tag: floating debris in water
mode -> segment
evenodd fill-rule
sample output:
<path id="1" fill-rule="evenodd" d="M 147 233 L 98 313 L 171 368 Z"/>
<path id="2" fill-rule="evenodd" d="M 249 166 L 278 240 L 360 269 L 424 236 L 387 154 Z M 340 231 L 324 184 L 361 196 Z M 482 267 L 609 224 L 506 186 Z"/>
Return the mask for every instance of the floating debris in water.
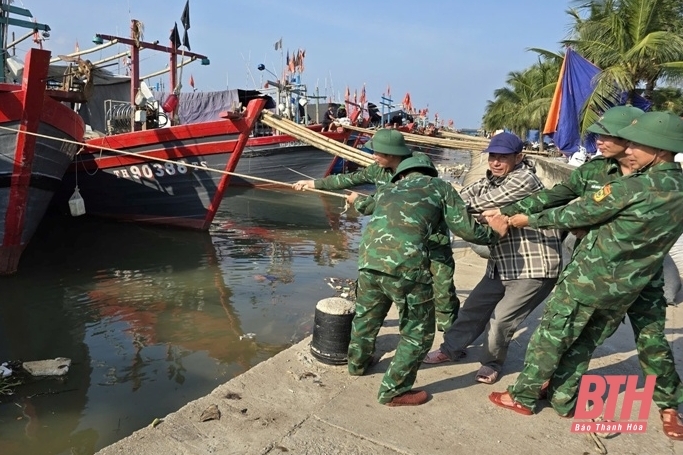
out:
<path id="1" fill-rule="evenodd" d="M 339 297 L 351 300 L 355 300 L 355 296 L 356 280 L 352 279 L 346 279 L 333 277 L 326 278 L 327 285 L 334 290 L 338 297 Z"/>
<path id="2" fill-rule="evenodd" d="M 268 282 L 272 283 L 279 280 L 279 278 L 273 275 L 255 274 L 254 279 L 259 282 Z"/>
<path id="3" fill-rule="evenodd" d="M 254 333 L 245 333 L 247 334 L 240 335 L 239 338 L 241 340 L 245 339 L 252 340 L 255 338 L 256 334 Z"/>
<path id="4" fill-rule="evenodd" d="M 468 170 L 466 164 L 436 164 L 435 166 L 440 176 L 444 176 L 456 179 L 460 178 L 464 173 Z"/>

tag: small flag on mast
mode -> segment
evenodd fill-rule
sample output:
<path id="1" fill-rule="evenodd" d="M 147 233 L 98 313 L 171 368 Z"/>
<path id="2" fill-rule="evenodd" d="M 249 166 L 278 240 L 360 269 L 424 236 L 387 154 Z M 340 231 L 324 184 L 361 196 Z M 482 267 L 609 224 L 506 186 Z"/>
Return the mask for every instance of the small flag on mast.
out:
<path id="1" fill-rule="evenodd" d="M 192 74 L 191 73 L 189 80 L 189 85 L 193 88 L 191 89 L 195 90 L 195 82 Z"/>
<path id="2" fill-rule="evenodd" d="M 177 24 L 176 22 L 169 38 L 171 42 L 175 48 L 179 48 L 182 44 L 179 34 Z"/>
<path id="3" fill-rule="evenodd" d="M 185 30 L 189 30 L 190 28 L 190 17 L 189 4 L 189 0 L 187 0 L 181 16 L 181 22 Z"/>
<path id="4" fill-rule="evenodd" d="M 183 46 L 185 46 L 189 52 L 191 50 L 190 45 L 187 29 L 184 31 L 183 42 Z"/>
<path id="5" fill-rule="evenodd" d="M 280 38 L 276 43 L 275 41 L 274 48 L 276 51 L 282 49 L 282 38 Z"/>

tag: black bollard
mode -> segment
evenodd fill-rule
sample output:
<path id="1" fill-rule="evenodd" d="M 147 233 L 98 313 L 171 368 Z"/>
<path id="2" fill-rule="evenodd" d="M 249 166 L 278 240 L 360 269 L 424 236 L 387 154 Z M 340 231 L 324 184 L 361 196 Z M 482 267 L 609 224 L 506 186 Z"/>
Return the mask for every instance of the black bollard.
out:
<path id="1" fill-rule="evenodd" d="M 350 340 L 351 326 L 355 311 L 354 302 L 341 298 L 333 297 L 320 300 L 316 306 L 313 335 L 310 349 L 313 356 L 323 363 L 337 365 L 348 363 L 347 353 Z"/>

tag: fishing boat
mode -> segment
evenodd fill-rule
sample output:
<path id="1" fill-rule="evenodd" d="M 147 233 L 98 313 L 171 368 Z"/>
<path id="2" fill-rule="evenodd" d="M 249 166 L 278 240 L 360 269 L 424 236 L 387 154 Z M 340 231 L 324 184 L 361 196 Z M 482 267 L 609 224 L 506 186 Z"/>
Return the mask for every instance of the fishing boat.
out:
<path id="1" fill-rule="evenodd" d="M 86 133 L 86 145 L 68 171 L 58 201 L 64 211 L 68 197 L 77 187 L 88 214 L 130 221 L 160 224 L 204 230 L 208 229 L 227 186 L 271 186 L 275 182 L 293 182 L 304 177 L 321 178 L 333 171 L 336 161 L 330 154 L 259 124 L 257 120 L 262 109 L 275 109 L 277 105 L 272 98 L 258 90 L 228 90 L 217 92 L 181 92 L 182 69 L 179 77 L 175 70 L 191 60 L 209 64 L 208 57 L 180 48 L 185 45 L 172 33 L 169 47 L 141 40 L 139 21 L 132 20 L 130 38 L 101 34 L 95 36 L 96 43 L 117 43 L 129 46 L 129 77 L 108 77 L 99 84 L 95 78 L 87 105 L 80 112 L 91 130 Z M 170 93 L 149 90 L 140 74 L 140 53 L 143 49 L 160 51 L 170 55 Z M 326 133 L 330 139 L 343 140 L 350 133 L 342 131 Z M 71 54 L 64 58 L 84 66 L 79 56 Z M 221 110 L 229 108 L 233 117 L 220 119 Z M 243 115 L 236 113 L 240 106 L 248 106 Z M 129 102 L 116 101 L 128 96 Z"/>
<path id="2" fill-rule="evenodd" d="M 59 209 L 65 209 L 68 197 L 77 188 L 85 210 L 89 214 L 121 220 L 207 230 L 234 172 L 262 109 L 275 107 L 273 100 L 257 91 L 235 90 L 213 104 L 212 115 L 181 123 L 179 115 L 180 86 L 177 82 L 177 56 L 209 64 L 207 56 L 179 49 L 181 42 L 172 38 L 170 47 L 142 41 L 140 21 L 132 20 L 130 38 L 98 34 L 95 41 L 120 43 L 129 46 L 131 55 L 130 76 L 112 78 L 100 85 L 94 82 L 82 114 L 91 131 L 86 132 L 85 146 L 67 172 L 57 202 Z M 170 84 L 178 88 L 159 103 L 140 79 L 139 54 L 144 48 L 169 54 L 171 61 Z M 74 54 L 62 58 L 93 69 L 93 64 Z M 115 101 L 123 91 L 131 96 L 127 102 Z"/>
<path id="3" fill-rule="evenodd" d="M 7 64 L 7 47 L 14 45 L 16 41 L 3 49 L 0 65 L 0 212 L 2 219 L 0 226 L 0 275 L 15 273 L 22 253 L 34 233 L 78 148 L 73 142 L 81 141 L 84 133 L 84 122 L 74 110 L 59 100 L 69 100 L 70 94 L 58 89 L 48 89 L 46 82 L 51 52 L 40 49 L 32 49 L 28 52 L 20 75 L 13 73 Z M 9 1 L 3 0 L 0 4 L 0 42 L 7 42 L 8 25 L 32 29 L 27 38 L 39 31 L 50 32 L 47 25 L 11 18 L 10 13 L 32 18 L 30 11 L 10 5 Z"/>

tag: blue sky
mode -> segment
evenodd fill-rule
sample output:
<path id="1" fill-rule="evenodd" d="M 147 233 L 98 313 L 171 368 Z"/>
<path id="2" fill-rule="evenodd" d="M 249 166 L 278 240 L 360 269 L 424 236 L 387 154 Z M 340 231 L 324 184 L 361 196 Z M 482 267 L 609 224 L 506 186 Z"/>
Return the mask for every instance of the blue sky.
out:
<path id="1" fill-rule="evenodd" d="M 453 119 L 457 128 L 479 127 L 487 100 L 492 99 L 494 89 L 504 86 L 507 72 L 524 69 L 536 61 L 537 56 L 526 48 L 538 47 L 557 51 L 568 32 L 570 19 L 565 12 L 571 2 L 559 0 L 434 0 L 390 2 L 350 0 L 331 2 L 306 0 L 190 0 L 191 26 L 189 35 L 192 51 L 207 55 L 211 61 L 210 67 L 194 63 L 184 68 L 183 89 L 190 90 L 188 81 L 191 73 L 198 90 L 223 90 L 228 83 L 230 88 L 254 88 L 261 85 L 267 75 L 256 70 L 257 64 L 263 63 L 277 74 L 281 73 L 281 56 L 273 44 L 281 38 L 285 52 L 305 48 L 306 56 L 302 81 L 311 90 L 318 86 L 320 93 L 342 98 L 347 84 L 352 93 L 366 85 L 368 99 L 376 103 L 389 84 L 393 99 L 399 103 L 408 91 L 415 108 L 429 107 L 430 117 L 437 113 L 443 120 Z M 75 43 L 82 49 L 92 46 L 91 39 L 95 33 L 129 36 L 130 18 L 138 19 L 145 24 L 144 40 L 166 44 L 174 21 L 179 21 L 186 0 L 155 2 L 128 0 L 16 0 L 14 5 L 30 9 L 38 21 L 51 25 L 51 36 L 44 46 L 57 54 L 73 52 Z M 147 50 L 142 53 L 144 74 L 164 68 L 169 60 L 165 54 Z M 86 58 L 96 60 L 115 53 L 108 50 Z M 28 41 L 18 45 L 18 54 L 30 47 Z"/>

